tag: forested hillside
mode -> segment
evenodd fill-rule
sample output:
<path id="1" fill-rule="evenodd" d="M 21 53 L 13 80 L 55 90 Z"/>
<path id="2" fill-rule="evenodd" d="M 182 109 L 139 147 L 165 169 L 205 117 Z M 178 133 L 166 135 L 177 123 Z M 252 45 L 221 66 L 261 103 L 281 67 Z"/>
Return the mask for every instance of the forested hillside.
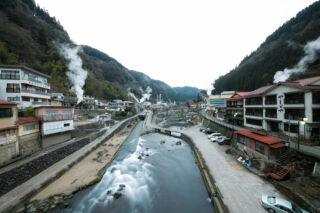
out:
<path id="1" fill-rule="evenodd" d="M 218 78 L 214 83 L 214 88 L 213 93 L 218 93 L 229 90 L 249 91 L 268 84 L 272 84 L 275 72 L 283 69 L 292 67 L 302 58 L 304 53 L 303 48 L 307 42 L 317 39 L 320 35 L 320 1 L 318 1 L 301 11 L 296 16 L 285 23 L 278 29 L 276 31 L 266 38 L 265 42 L 261 44 L 259 48 L 244 58 L 238 66 L 225 75 Z M 291 76 L 291 79 L 320 75 L 320 60 L 318 60 L 309 66 L 308 72 Z"/>
<path id="2" fill-rule="evenodd" d="M 74 45 L 70 39 L 68 34 L 55 17 L 51 17 L 48 12 L 38 7 L 33 0 L 0 0 L 0 64 L 16 64 L 28 66 L 51 76 L 50 82 L 53 91 L 58 91 L 68 93 L 71 86 L 66 75 L 68 63 L 59 53 L 59 44 L 65 44 Z M 83 64 L 83 68 L 88 71 L 88 77 L 84 85 L 85 94 L 104 99 L 113 99 L 115 98 L 128 99 L 127 91 L 128 87 L 139 98 L 142 94 L 144 89 L 148 86 L 154 89 L 152 98 L 161 93 L 168 99 L 185 101 L 183 94 L 178 94 L 171 88 L 163 82 L 154 80 L 149 78 L 148 83 L 144 82 L 143 79 L 137 79 L 129 72 L 127 68 L 111 57 L 104 53 L 96 49 L 83 45 L 80 54 Z"/>

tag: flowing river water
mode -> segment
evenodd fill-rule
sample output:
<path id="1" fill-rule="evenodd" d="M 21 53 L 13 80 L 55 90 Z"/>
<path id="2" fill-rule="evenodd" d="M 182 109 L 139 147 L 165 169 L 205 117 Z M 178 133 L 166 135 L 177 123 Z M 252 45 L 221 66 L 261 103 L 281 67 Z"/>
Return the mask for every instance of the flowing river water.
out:
<path id="1" fill-rule="evenodd" d="M 179 213 L 214 212 L 204 184 L 190 147 L 186 142 L 182 141 L 181 146 L 176 144 L 180 139 L 164 135 L 157 133 L 153 133 L 142 136 L 139 135 L 142 125 L 141 121 L 134 129 L 132 133 L 123 144 L 117 154 L 115 159 L 108 167 L 101 181 L 97 184 L 76 194 L 70 201 L 71 207 L 64 209 L 56 209 L 52 212 L 94 213 L 108 212 L 109 213 L 133 213 L 137 212 L 146 213 Z M 121 197 L 115 200 L 113 193 L 121 193 Z"/>

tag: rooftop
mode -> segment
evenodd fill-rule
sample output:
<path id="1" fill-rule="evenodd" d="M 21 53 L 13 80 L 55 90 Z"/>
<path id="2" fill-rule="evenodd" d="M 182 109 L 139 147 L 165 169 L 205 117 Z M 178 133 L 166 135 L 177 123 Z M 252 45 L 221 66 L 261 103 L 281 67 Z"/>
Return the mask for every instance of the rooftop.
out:
<path id="1" fill-rule="evenodd" d="M 1 100 L 0 98 L 0 105 L 17 105 L 17 103 L 12 102 L 4 100 Z"/>
<path id="2" fill-rule="evenodd" d="M 239 130 L 234 132 L 237 134 L 239 134 L 250 138 L 266 144 L 270 145 L 278 143 L 285 143 L 285 141 L 281 139 L 273 137 L 267 136 L 266 133 L 257 131 L 245 130 Z M 273 147 L 276 148 L 278 147 Z"/>
<path id="3" fill-rule="evenodd" d="M 33 117 L 20 117 L 18 121 L 19 124 L 28 123 L 32 122 L 36 122 L 39 120 L 37 118 Z"/>

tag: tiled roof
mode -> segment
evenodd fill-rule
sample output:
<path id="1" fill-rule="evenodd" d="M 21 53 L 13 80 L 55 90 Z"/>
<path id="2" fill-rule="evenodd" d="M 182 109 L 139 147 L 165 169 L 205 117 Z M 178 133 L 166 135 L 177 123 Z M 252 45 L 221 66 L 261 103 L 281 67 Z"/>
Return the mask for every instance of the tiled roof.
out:
<path id="1" fill-rule="evenodd" d="M 250 92 L 246 95 L 244 96 L 250 96 L 259 95 L 276 86 L 277 85 L 266 85 L 268 86 L 264 86 L 257 89 L 251 92 Z"/>
<path id="2" fill-rule="evenodd" d="M 14 129 L 18 128 L 18 126 L 6 126 L 8 127 L 0 128 L 0 130 Z"/>
<path id="3" fill-rule="evenodd" d="M 7 105 L 17 105 L 17 103 L 12 102 L 4 100 L 0 100 L 0 104 Z"/>
<path id="4" fill-rule="evenodd" d="M 281 139 L 264 135 L 262 134 L 257 134 L 258 132 L 247 130 L 239 130 L 234 133 L 239 134 L 245 136 L 258 141 L 269 145 L 279 143 L 283 143 L 286 142 Z"/>
<path id="5" fill-rule="evenodd" d="M 320 76 L 316 76 L 314 77 L 308 78 L 294 81 L 292 82 L 296 82 L 302 86 L 305 86 L 313 83 L 318 80 L 320 80 Z"/>
<path id="6" fill-rule="evenodd" d="M 244 96 L 250 93 L 251 92 L 238 92 L 237 90 L 236 94 L 238 94 L 240 96 Z"/>
<path id="7" fill-rule="evenodd" d="M 34 117 L 20 117 L 18 121 L 19 124 L 27 123 L 34 122 L 38 121 L 38 119 Z"/>

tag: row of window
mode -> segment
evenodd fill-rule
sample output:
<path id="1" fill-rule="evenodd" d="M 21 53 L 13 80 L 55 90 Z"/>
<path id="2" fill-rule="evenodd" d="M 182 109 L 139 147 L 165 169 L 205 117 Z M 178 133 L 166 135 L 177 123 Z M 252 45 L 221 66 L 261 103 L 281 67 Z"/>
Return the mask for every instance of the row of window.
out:
<path id="1" fill-rule="evenodd" d="M 264 145 L 261 144 L 257 142 L 255 142 L 255 149 L 256 151 L 261 153 L 264 154 L 265 149 Z M 238 142 L 244 145 L 246 145 L 246 141 L 244 136 L 239 136 L 239 138 Z"/>
<path id="2" fill-rule="evenodd" d="M 57 110 L 49 110 L 51 111 L 46 111 L 46 120 L 59 120 L 60 116 L 59 115 L 59 111 Z M 62 111 L 61 115 L 62 119 L 72 119 L 72 111 L 70 110 L 62 110 L 61 113 Z"/>
<path id="3" fill-rule="evenodd" d="M 0 79 L 9 80 L 20 80 L 20 76 L 19 71 L 6 70 L 2 70 L 1 74 L 0 75 Z"/>
<path id="4" fill-rule="evenodd" d="M 23 130 L 26 131 L 35 130 L 33 129 L 38 129 L 38 124 L 32 124 L 24 126 Z"/>
<path id="5" fill-rule="evenodd" d="M 0 118 L 5 118 L 14 116 L 13 115 L 13 113 L 11 108 L 0 108 Z"/>

